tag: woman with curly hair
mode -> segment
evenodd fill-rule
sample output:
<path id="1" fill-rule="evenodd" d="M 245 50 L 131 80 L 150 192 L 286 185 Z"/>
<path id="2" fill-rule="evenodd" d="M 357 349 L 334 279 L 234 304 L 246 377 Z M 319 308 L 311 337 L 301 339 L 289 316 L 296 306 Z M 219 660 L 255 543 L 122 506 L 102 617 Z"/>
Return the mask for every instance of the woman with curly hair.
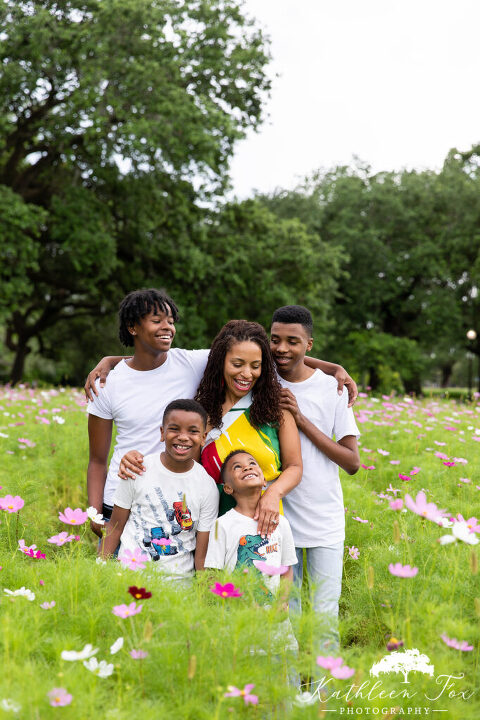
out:
<path id="1" fill-rule="evenodd" d="M 208 473 L 219 483 L 221 467 L 225 458 L 234 450 L 241 449 L 252 454 L 262 468 L 268 487 L 257 506 L 258 528 L 259 534 L 264 534 L 277 524 L 281 499 L 300 482 L 302 471 L 300 440 L 295 421 L 291 413 L 280 408 L 280 385 L 277 378 L 266 332 L 259 323 L 233 319 L 224 326 L 213 341 L 204 374 L 194 398 L 206 409 L 209 419 L 207 440 L 202 452 L 201 461 Z M 236 503 L 221 491 L 220 515 Z"/>

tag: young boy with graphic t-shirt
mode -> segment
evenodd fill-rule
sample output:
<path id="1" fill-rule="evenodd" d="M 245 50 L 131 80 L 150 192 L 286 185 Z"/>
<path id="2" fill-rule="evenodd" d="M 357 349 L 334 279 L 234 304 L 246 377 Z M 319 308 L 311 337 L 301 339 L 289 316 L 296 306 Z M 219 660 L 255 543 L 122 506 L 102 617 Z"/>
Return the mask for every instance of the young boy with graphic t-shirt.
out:
<path id="1" fill-rule="evenodd" d="M 293 577 L 292 567 L 297 561 L 293 539 L 288 521 L 280 514 L 277 527 L 270 537 L 263 537 L 257 533 L 258 522 L 253 519 L 257 503 L 266 484 L 262 470 L 252 455 L 242 450 L 235 450 L 227 456 L 222 466 L 221 475 L 225 493 L 232 495 L 236 502 L 236 506 L 218 519 L 215 531 L 210 534 L 208 549 L 204 568 L 227 569 L 232 571 L 238 568 L 255 567 L 254 562 L 266 563 L 267 569 L 284 567 L 285 572 L 281 574 L 264 575 L 263 579 L 269 591 L 274 595 L 278 593 L 281 580 L 289 586 Z"/>
<path id="2" fill-rule="evenodd" d="M 103 557 L 111 556 L 121 541 L 119 557 L 126 551 L 142 550 L 155 563 L 157 568 L 172 575 L 187 576 L 203 568 L 210 530 L 218 513 L 219 494 L 214 481 L 194 459 L 204 442 L 207 418 L 205 411 L 195 400 L 174 400 L 166 407 L 161 428 L 161 437 L 166 446 L 164 452 L 148 455 L 144 458 L 145 472 L 140 480 L 122 481 L 116 490 L 113 509 L 99 553 Z"/>
<path id="3" fill-rule="evenodd" d="M 271 332 L 271 349 L 282 386 L 282 407 L 289 410 L 294 417 L 300 433 L 303 465 L 302 481 L 283 500 L 285 514 L 291 525 L 298 562 L 294 567 L 294 582 L 298 590 L 290 602 L 290 609 L 300 611 L 300 592 L 303 576 L 303 557 L 305 548 L 309 580 L 314 589 L 312 603 L 315 610 L 327 621 L 328 633 L 322 633 L 324 642 L 330 635 L 329 655 L 338 648 L 338 607 L 341 590 L 345 528 L 343 497 L 339 476 L 338 465 L 350 474 L 356 473 L 360 464 L 357 442 L 359 432 L 345 391 L 339 397 L 335 381 L 320 370 L 314 370 L 304 365 L 305 353 L 312 348 L 313 319 L 309 311 L 301 306 L 284 306 L 273 313 Z"/>

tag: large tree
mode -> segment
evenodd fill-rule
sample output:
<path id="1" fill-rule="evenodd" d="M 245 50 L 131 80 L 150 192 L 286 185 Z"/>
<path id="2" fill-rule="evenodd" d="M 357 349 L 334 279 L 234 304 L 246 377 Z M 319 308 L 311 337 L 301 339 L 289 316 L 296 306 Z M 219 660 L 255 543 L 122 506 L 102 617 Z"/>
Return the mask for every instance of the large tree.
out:
<path id="1" fill-rule="evenodd" d="M 0 281 L 9 283 L 9 292 L 0 298 L 0 315 L 6 328 L 6 345 L 16 354 L 10 378 L 15 382 L 21 377 L 25 358 L 35 337 L 39 342 L 51 326 L 85 314 L 94 316 L 107 311 L 123 292 L 167 271 L 172 258 L 182 257 L 187 264 L 195 251 L 203 213 L 201 200 L 210 202 L 225 186 L 227 164 L 236 140 L 262 120 L 262 99 L 270 84 L 263 70 L 268 59 L 263 36 L 243 14 L 240 0 L 5 0 L 0 9 L 1 54 L 0 97 L 0 206 L 9 206 L 17 211 L 0 224 L 1 257 L 9 258 L 0 268 Z M 12 275 L 11 245 L 16 240 L 20 248 L 18 265 Z M 177 262 L 172 275 L 181 273 Z"/>

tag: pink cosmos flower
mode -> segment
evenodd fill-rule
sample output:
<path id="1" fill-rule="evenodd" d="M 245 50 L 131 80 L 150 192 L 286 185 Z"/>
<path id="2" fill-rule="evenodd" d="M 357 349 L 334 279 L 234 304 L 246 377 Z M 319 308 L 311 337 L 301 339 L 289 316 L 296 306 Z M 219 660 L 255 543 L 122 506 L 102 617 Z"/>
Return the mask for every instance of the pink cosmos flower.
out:
<path id="1" fill-rule="evenodd" d="M 63 523 L 71 525 L 80 525 L 86 522 L 88 515 L 86 511 L 82 511 L 79 507 L 73 510 L 68 506 L 63 513 L 59 511 L 59 518 Z"/>
<path id="2" fill-rule="evenodd" d="M 272 576 L 277 575 L 282 575 L 289 571 L 289 566 L 279 565 L 281 566 L 276 566 L 268 564 L 264 561 L 254 560 L 253 565 L 260 571 L 266 575 Z"/>
<path id="3" fill-rule="evenodd" d="M 400 474 L 400 472 L 398 476 L 402 481 L 407 482 L 411 480 L 411 479 L 408 475 Z"/>
<path id="4" fill-rule="evenodd" d="M 443 461 L 444 466 L 451 467 L 455 466 L 457 464 L 454 462 L 449 462 L 445 461 L 444 463 Z"/>
<path id="5" fill-rule="evenodd" d="M 128 605 L 127 604 L 123 604 L 113 607 L 112 612 L 117 616 L 121 618 L 126 618 L 137 614 L 141 612 L 142 608 L 142 604 L 137 605 L 134 601 Z"/>
<path id="6" fill-rule="evenodd" d="M 6 495 L 4 498 L 0 498 L 0 509 L 12 513 L 17 512 L 24 507 L 24 500 L 19 496 Z"/>
<path id="7" fill-rule="evenodd" d="M 381 454 L 383 456 L 387 456 L 391 453 L 388 451 L 384 450 L 380 448 L 377 449 L 377 450 L 379 454 Z"/>
<path id="8" fill-rule="evenodd" d="M 375 468 L 375 466 L 374 465 L 370 465 L 368 466 L 364 464 L 361 464 L 361 467 L 367 470 L 374 470 Z"/>
<path id="9" fill-rule="evenodd" d="M 245 705 L 251 704 L 255 705 L 258 704 L 258 696 L 253 694 L 252 695 L 250 691 L 256 686 L 253 684 L 246 684 L 242 690 L 234 686 L 228 686 L 229 693 L 224 693 L 224 697 L 243 697 Z"/>
<path id="10" fill-rule="evenodd" d="M 348 547 L 349 555 L 354 559 L 358 559 L 360 553 L 359 549 L 354 546 L 350 546 L 352 547 Z"/>
<path id="11" fill-rule="evenodd" d="M 390 464 L 394 465 L 398 465 L 400 464 L 400 460 L 392 460 L 391 459 Z"/>
<path id="12" fill-rule="evenodd" d="M 58 546 L 62 546 L 63 545 L 74 540 L 78 540 L 80 536 L 76 535 L 69 535 L 67 531 L 63 531 L 57 535 L 55 535 L 47 539 L 47 542 L 54 544 Z"/>
<path id="13" fill-rule="evenodd" d="M 143 659 L 147 657 L 148 657 L 148 652 L 141 650 L 132 649 L 129 654 L 134 659 Z"/>
<path id="14" fill-rule="evenodd" d="M 72 702 L 73 696 L 67 692 L 67 690 L 63 688 L 53 688 L 47 695 L 49 699 L 50 705 L 55 707 L 60 706 L 67 706 Z"/>
<path id="15" fill-rule="evenodd" d="M 406 494 L 405 499 L 405 504 L 407 508 L 418 515 L 434 522 L 439 523 L 440 518 L 444 517 L 448 514 L 445 509 L 438 509 L 435 503 L 427 503 L 425 492 L 421 491 L 417 495 L 415 501 L 413 499 L 409 494 Z"/>
<path id="16" fill-rule="evenodd" d="M 435 457 L 439 458 L 439 459 L 448 461 L 449 460 L 449 456 L 444 453 L 440 452 L 436 452 L 434 453 Z"/>
<path id="17" fill-rule="evenodd" d="M 132 551 L 126 548 L 123 552 L 118 558 L 122 565 L 132 570 L 143 569 L 146 567 L 146 563 L 149 559 L 148 554 L 142 552 L 140 548 L 136 548 Z"/>
<path id="18" fill-rule="evenodd" d="M 55 608 L 56 602 L 54 601 L 50 601 L 52 602 L 45 602 L 41 604 L 40 603 L 40 608 L 47 610 L 52 609 L 54 606 Z"/>
<path id="19" fill-rule="evenodd" d="M 36 445 L 36 443 L 26 438 L 18 438 L 18 442 L 23 444 L 24 446 L 29 447 L 35 447 Z"/>
<path id="20" fill-rule="evenodd" d="M 38 551 L 35 543 L 30 546 L 26 546 L 25 541 L 22 539 L 18 541 L 19 548 L 22 552 L 30 557 L 37 559 L 45 559 L 46 556 L 39 550 Z"/>
<path id="21" fill-rule="evenodd" d="M 471 651 L 474 649 L 474 645 L 469 645 L 467 641 L 459 641 L 455 638 L 449 638 L 445 633 L 440 636 L 446 645 L 455 649 L 462 651 Z"/>
<path id="22" fill-rule="evenodd" d="M 459 478 L 459 481 L 465 484 L 467 484 L 471 483 L 471 480 L 468 478 Z"/>
<path id="23" fill-rule="evenodd" d="M 356 516 L 351 519 L 353 519 L 361 523 L 368 523 L 368 520 L 365 520 L 359 517 L 360 516 Z"/>
<path id="24" fill-rule="evenodd" d="M 211 592 L 225 598 L 228 597 L 239 597 L 243 595 L 243 594 L 239 589 L 235 587 L 233 583 L 227 583 L 223 585 L 218 582 L 216 582 L 214 586 L 209 588 Z"/>
<path id="25" fill-rule="evenodd" d="M 352 677 L 353 674 L 354 676 L 355 670 L 346 665 L 334 668 L 330 671 L 332 676 L 337 679 L 346 679 Z"/>
<path id="26" fill-rule="evenodd" d="M 400 498 L 390 501 L 389 505 L 392 510 L 401 510 L 403 506 L 403 500 Z"/>
<path id="27" fill-rule="evenodd" d="M 402 566 L 401 563 L 392 564 L 391 562 L 388 567 L 391 574 L 398 577 L 407 578 L 413 577 L 417 575 L 418 571 L 418 567 L 412 567 L 409 565 Z"/>
<path id="28" fill-rule="evenodd" d="M 410 476 L 418 474 L 418 473 L 421 469 L 420 467 L 414 466 L 412 470 L 410 472 Z"/>
<path id="29" fill-rule="evenodd" d="M 401 491 L 398 489 L 393 488 L 391 482 L 389 486 L 386 490 L 387 492 L 391 492 L 392 493 L 396 496 L 397 493 Z"/>
<path id="30" fill-rule="evenodd" d="M 338 668 L 343 664 L 343 660 L 341 657 L 337 658 L 330 656 L 317 656 L 316 663 L 321 667 L 325 669 L 330 670 Z"/>

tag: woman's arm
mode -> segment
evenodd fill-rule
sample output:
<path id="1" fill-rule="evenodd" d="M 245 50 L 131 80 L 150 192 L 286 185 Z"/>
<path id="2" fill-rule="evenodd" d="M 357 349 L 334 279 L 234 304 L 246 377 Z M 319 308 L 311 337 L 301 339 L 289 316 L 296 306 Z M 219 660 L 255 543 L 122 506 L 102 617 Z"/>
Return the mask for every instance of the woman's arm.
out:
<path id="1" fill-rule="evenodd" d="M 300 483 L 303 469 L 301 453 L 300 439 L 294 418 L 290 412 L 284 410 L 281 424 L 278 431 L 282 468 L 282 472 L 276 480 L 271 483 L 259 501 L 254 518 L 258 523 L 258 533 L 263 536 L 269 536 L 278 525 L 279 509 L 279 503 L 281 498 L 285 497 L 294 487 Z"/>
<path id="2" fill-rule="evenodd" d="M 109 452 L 111 443 L 113 421 L 104 419 L 90 414 L 88 418 L 89 450 L 89 460 L 87 472 L 87 483 L 88 505 L 95 507 L 98 513 L 102 512 L 103 499 L 105 482 L 108 469 L 107 465 Z M 94 533 L 102 538 L 102 526 L 91 521 L 91 528 Z"/>
<path id="3" fill-rule="evenodd" d="M 107 356 L 102 358 L 95 368 L 88 374 L 84 388 L 85 395 L 87 400 L 93 401 L 93 396 L 98 394 L 95 382 L 97 378 L 100 378 L 100 388 L 104 387 L 108 373 L 125 357 L 121 356 Z M 127 356 L 127 358 L 132 356 Z"/>
<path id="4" fill-rule="evenodd" d="M 358 389 L 356 383 L 349 375 L 345 369 L 340 365 L 308 356 L 305 355 L 304 362 L 308 367 L 322 370 L 325 374 L 333 376 L 337 381 L 337 385 L 338 395 L 342 394 L 344 385 L 348 386 L 347 387 L 349 399 L 348 408 L 354 405 L 358 395 Z"/>

